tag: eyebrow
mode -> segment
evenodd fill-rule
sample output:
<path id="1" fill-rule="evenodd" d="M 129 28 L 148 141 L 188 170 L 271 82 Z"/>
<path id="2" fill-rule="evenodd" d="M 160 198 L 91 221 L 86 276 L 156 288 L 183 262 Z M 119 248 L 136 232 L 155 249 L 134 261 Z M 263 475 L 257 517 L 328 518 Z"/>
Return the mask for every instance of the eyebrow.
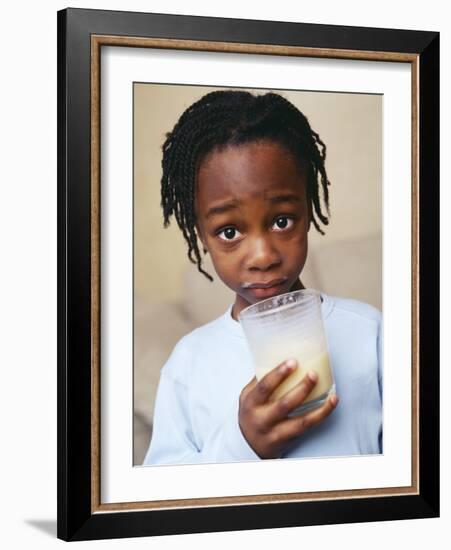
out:
<path id="1" fill-rule="evenodd" d="M 287 193 L 283 194 L 277 195 L 270 197 L 268 197 L 265 199 L 274 204 L 285 203 L 283 202 L 293 203 L 297 203 L 301 202 L 301 198 L 297 195 L 293 193 Z"/>
<path id="2" fill-rule="evenodd" d="M 236 209 L 241 202 L 237 200 L 231 200 L 210 208 L 206 214 L 206 218 L 232 210 Z M 286 193 L 264 198 L 264 199 L 273 204 L 288 203 L 299 203 L 301 200 L 299 196 L 295 194 L 291 193 Z"/>
<path id="3" fill-rule="evenodd" d="M 214 215 L 221 214 L 230 210 L 236 209 L 238 207 L 239 201 L 235 200 L 231 200 L 216 206 L 210 208 L 206 214 L 206 218 L 208 218 Z"/>

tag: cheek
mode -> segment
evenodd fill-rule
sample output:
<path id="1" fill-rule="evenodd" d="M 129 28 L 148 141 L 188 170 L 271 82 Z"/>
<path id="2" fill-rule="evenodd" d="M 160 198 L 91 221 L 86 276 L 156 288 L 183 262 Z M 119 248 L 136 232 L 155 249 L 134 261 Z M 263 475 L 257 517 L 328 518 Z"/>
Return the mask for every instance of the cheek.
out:
<path id="1" fill-rule="evenodd" d="M 304 264 L 306 260 L 308 251 L 308 243 L 307 232 L 298 235 L 289 242 L 285 250 L 286 258 L 288 262 L 297 264 L 302 263 L 301 269 Z"/>
<path id="2" fill-rule="evenodd" d="M 226 255 L 215 256 L 211 255 L 211 259 L 217 275 L 224 285 L 230 288 L 235 290 L 238 284 L 237 282 L 238 274 L 240 270 L 237 264 L 230 256 Z"/>
<path id="3" fill-rule="evenodd" d="M 302 230 L 295 234 L 288 242 L 288 246 L 296 249 L 300 251 L 305 249 L 307 248 L 308 240 L 308 233 L 306 229 L 302 228 Z"/>
<path id="4" fill-rule="evenodd" d="M 210 240 L 206 241 L 206 246 L 212 262 L 219 275 L 223 270 L 227 271 L 231 266 L 233 262 L 230 254 L 226 254 L 218 245 L 218 243 Z"/>
<path id="5" fill-rule="evenodd" d="M 211 260 L 218 276 L 227 287 L 234 288 L 241 269 L 241 258 L 240 251 L 226 252 L 217 248 L 214 248 L 209 251 Z"/>

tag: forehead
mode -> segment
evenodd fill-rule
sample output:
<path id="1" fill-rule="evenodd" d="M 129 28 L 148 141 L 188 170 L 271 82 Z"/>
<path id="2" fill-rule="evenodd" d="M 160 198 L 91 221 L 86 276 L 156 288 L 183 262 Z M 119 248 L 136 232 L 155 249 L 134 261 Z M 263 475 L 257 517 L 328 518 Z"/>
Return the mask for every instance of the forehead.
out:
<path id="1" fill-rule="evenodd" d="M 261 141 L 237 145 L 229 145 L 223 148 L 214 150 L 206 156 L 200 165 L 198 169 L 196 194 L 199 202 L 211 202 L 234 198 L 242 199 L 251 198 L 263 198 L 284 190 L 293 192 L 304 196 L 305 190 L 305 178 L 304 171 L 295 157 L 287 148 L 280 144 L 268 141 Z"/>

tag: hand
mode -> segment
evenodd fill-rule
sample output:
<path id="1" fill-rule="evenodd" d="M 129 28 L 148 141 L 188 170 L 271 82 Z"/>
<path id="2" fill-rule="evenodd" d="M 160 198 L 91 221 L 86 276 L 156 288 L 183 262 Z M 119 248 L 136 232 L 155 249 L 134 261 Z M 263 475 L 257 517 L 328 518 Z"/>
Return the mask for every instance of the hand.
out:
<path id="1" fill-rule="evenodd" d="M 335 408 L 338 403 L 338 397 L 334 394 L 319 408 L 302 416 L 288 417 L 289 414 L 303 403 L 317 382 L 318 376 L 315 372 L 308 373 L 293 389 L 275 401 L 269 401 L 270 396 L 280 383 L 284 380 L 293 372 L 297 365 L 295 359 L 290 359 L 272 370 L 258 382 L 255 378 L 243 388 L 240 396 L 239 411 L 239 422 L 240 428 L 245 438 L 256 454 L 262 458 L 278 458 L 289 445 L 300 435 L 313 426 L 323 421 Z"/>

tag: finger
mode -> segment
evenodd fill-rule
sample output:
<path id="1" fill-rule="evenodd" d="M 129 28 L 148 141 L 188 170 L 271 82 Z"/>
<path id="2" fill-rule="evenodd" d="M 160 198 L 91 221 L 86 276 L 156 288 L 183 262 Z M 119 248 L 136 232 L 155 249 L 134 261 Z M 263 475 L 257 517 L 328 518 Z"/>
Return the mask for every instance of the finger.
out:
<path id="1" fill-rule="evenodd" d="M 312 391 L 318 380 L 318 374 L 313 371 L 308 373 L 307 373 L 297 385 L 273 403 L 270 411 L 268 411 L 272 418 L 274 423 L 278 422 L 287 417 L 289 413 L 293 411 L 301 405 Z"/>
<path id="2" fill-rule="evenodd" d="M 255 376 L 250 380 L 250 382 L 244 386 L 241 392 L 241 396 L 244 397 L 254 388 L 257 383 L 257 380 Z"/>
<path id="3" fill-rule="evenodd" d="M 280 423 L 277 429 L 277 437 L 285 441 L 288 441 L 301 435 L 314 426 L 322 422 L 331 414 L 338 404 L 339 400 L 337 395 L 333 393 L 321 407 L 311 412 L 301 416 L 292 417 Z"/>
<path id="4" fill-rule="evenodd" d="M 273 369 L 262 378 L 249 393 L 249 399 L 251 399 L 253 405 L 260 405 L 266 403 L 269 398 L 278 385 L 292 373 L 297 366 L 297 361 L 294 359 L 288 359 Z"/>

